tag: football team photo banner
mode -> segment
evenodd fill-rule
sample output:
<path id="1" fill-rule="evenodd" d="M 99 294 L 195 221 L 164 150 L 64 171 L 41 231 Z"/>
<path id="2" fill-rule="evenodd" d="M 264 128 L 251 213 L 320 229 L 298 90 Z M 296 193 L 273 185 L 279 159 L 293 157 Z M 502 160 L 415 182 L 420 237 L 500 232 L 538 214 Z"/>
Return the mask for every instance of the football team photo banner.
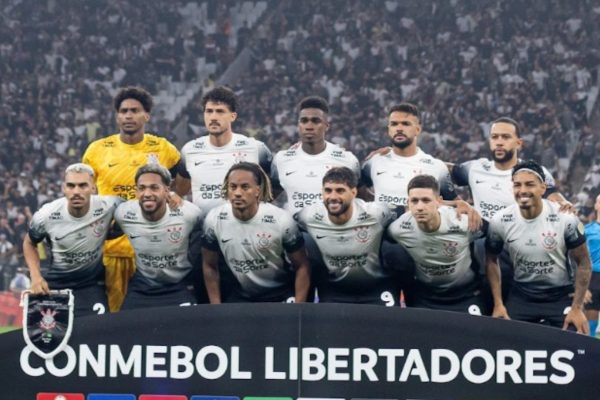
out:
<path id="1" fill-rule="evenodd" d="M 39 393 L 111 394 L 141 398 L 146 395 L 178 395 L 190 400 L 195 396 L 226 397 L 346 398 L 455 400 L 532 399 L 597 399 L 600 376 L 600 340 L 538 325 L 439 311 L 336 304 L 224 304 L 131 311 L 75 319 L 69 343 L 55 357 L 43 358 L 26 345 L 20 332 L 0 335 L 2 399 L 35 399 Z"/>

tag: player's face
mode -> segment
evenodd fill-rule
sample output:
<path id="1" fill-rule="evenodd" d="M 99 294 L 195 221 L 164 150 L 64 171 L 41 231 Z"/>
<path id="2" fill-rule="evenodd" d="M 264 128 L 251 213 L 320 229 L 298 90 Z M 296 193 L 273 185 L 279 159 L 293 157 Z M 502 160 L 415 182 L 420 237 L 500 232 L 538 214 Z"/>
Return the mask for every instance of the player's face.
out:
<path id="1" fill-rule="evenodd" d="M 389 117 L 388 124 L 388 134 L 394 147 L 405 148 L 411 145 L 415 140 L 421 130 L 421 126 L 417 117 L 411 114 L 403 112 L 392 112 Z"/>
<path id="2" fill-rule="evenodd" d="M 152 215 L 164 209 L 166 205 L 169 189 L 162 181 L 161 177 L 157 174 L 153 173 L 145 173 L 140 176 L 136 184 L 136 192 L 139 203 L 143 213 L 147 215 Z"/>
<path id="3" fill-rule="evenodd" d="M 210 135 L 216 135 L 218 136 L 224 133 L 232 131 L 232 124 L 237 117 L 237 113 L 231 112 L 227 104 L 223 103 L 208 101 L 204 108 L 204 123 Z"/>
<path id="4" fill-rule="evenodd" d="M 150 116 L 144 109 L 141 103 L 134 99 L 126 99 L 121 102 L 119 109 L 116 116 L 116 122 L 121 132 L 128 135 L 133 135 L 137 133 L 143 133 L 145 125 L 149 120 Z"/>
<path id="5" fill-rule="evenodd" d="M 494 161 L 502 163 L 509 161 L 513 158 L 516 152 L 522 148 L 522 139 L 518 138 L 516 133 L 516 129 L 514 125 L 507 123 L 500 122 L 492 125 L 490 132 L 490 148 Z"/>
<path id="6" fill-rule="evenodd" d="M 323 185 L 322 192 L 323 200 L 324 204 L 327 209 L 329 214 L 333 216 L 338 216 L 344 214 L 350 207 L 353 200 L 356 196 L 357 192 L 357 188 L 351 188 L 347 185 L 343 183 L 327 182 Z"/>
<path id="7" fill-rule="evenodd" d="M 409 210 L 417 222 L 418 223 L 427 223 L 433 220 L 438 212 L 439 202 L 439 197 L 432 189 L 426 188 L 412 188 L 408 194 L 408 200 Z"/>
<path id="8" fill-rule="evenodd" d="M 231 202 L 233 208 L 241 211 L 258 204 L 259 203 L 260 187 L 256 181 L 254 176 L 251 172 L 243 170 L 234 170 L 229 175 L 227 192 L 229 201 Z"/>
<path id="9" fill-rule="evenodd" d="M 90 197 L 95 191 L 95 186 L 92 178 L 88 173 L 82 172 L 70 172 L 66 174 L 63 186 L 63 192 L 70 208 L 78 210 L 87 208 L 90 203 Z"/>
<path id="10" fill-rule="evenodd" d="M 298 123 L 299 136 L 302 143 L 310 144 L 317 143 L 323 143 L 325 135 L 329 127 L 329 124 L 326 113 L 319 109 L 315 108 L 308 108 L 300 111 Z"/>
<path id="11" fill-rule="evenodd" d="M 546 189 L 546 185 L 540 181 L 538 175 L 525 171 L 513 175 L 513 191 L 515 199 L 521 209 L 527 210 L 540 203 Z"/>

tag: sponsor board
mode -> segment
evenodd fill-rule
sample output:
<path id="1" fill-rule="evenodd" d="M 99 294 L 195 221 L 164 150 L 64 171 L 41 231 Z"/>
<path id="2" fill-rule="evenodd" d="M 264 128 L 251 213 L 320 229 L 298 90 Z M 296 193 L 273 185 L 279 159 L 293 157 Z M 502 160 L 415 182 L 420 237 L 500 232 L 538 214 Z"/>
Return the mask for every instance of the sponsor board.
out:
<path id="1" fill-rule="evenodd" d="M 18 334 L 10 333 L 0 336 L 3 398 L 35 398 L 37 393 L 124 393 L 138 396 L 156 394 L 191 397 L 245 397 L 425 399 L 439 399 L 442 390 L 446 399 L 484 399 L 530 398 L 531 392 L 546 400 L 566 398 L 575 391 L 581 399 L 594 398 L 600 376 L 596 365 L 600 355 L 600 343 L 592 338 L 538 325 L 438 311 L 337 304 L 227 304 L 219 306 L 169 307 L 87 317 L 76 320 L 69 345 L 53 358 L 43 359 L 28 348 Z"/>

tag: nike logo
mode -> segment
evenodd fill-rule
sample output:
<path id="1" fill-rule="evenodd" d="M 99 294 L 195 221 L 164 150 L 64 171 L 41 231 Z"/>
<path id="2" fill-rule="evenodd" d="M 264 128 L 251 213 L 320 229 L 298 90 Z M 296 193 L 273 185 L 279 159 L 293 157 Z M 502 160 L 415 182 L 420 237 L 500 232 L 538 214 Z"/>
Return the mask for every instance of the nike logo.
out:
<path id="1" fill-rule="evenodd" d="M 286 172 L 286 174 L 284 175 L 288 176 L 296 172 L 297 171 L 293 171 L 291 172 Z"/>
<path id="2" fill-rule="evenodd" d="M 415 248 L 417 246 L 403 246 L 407 249 Z"/>
<path id="3" fill-rule="evenodd" d="M 223 243 L 226 243 L 232 240 L 232 238 L 228 239 L 221 239 L 222 244 Z"/>
<path id="4" fill-rule="evenodd" d="M 316 239 L 321 239 L 326 237 L 326 235 L 322 236 L 316 235 Z"/>
<path id="5" fill-rule="evenodd" d="M 207 161 L 198 161 L 200 162 L 195 162 L 194 165 L 197 166 L 206 162 Z"/>
<path id="6" fill-rule="evenodd" d="M 476 185 L 477 184 L 483 183 L 486 181 L 480 180 L 482 181 L 478 180 L 475 180 Z"/>
<path id="7" fill-rule="evenodd" d="M 120 163 L 110 163 L 109 162 L 108 167 L 111 168 L 119 164 Z"/>
<path id="8" fill-rule="evenodd" d="M 54 240 L 57 241 L 59 241 L 63 239 L 67 236 L 69 235 L 66 235 L 61 237 L 55 236 Z"/>
<path id="9" fill-rule="evenodd" d="M 388 171 L 383 171 L 381 172 L 376 172 L 377 177 L 378 176 L 385 173 L 386 172 Z"/>
<path id="10" fill-rule="evenodd" d="M 132 235 L 128 236 L 131 238 L 129 239 L 135 239 L 140 237 L 142 235 L 135 235 L 137 236 Z"/>
<path id="11" fill-rule="evenodd" d="M 517 241 L 515 240 L 519 240 L 515 238 L 516 239 L 507 240 L 507 243 L 511 243 Z"/>

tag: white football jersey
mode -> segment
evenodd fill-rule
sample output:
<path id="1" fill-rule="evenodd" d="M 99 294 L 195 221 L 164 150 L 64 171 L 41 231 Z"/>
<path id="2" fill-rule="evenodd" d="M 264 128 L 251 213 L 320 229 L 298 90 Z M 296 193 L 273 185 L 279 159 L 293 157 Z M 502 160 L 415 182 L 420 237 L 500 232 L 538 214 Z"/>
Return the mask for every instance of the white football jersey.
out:
<path id="1" fill-rule="evenodd" d="M 29 236 L 35 244 L 47 239 L 51 247 L 52 262 L 49 270 L 42 270 L 43 277 L 51 283 L 52 288 L 76 287 L 78 285 L 89 281 L 97 276 L 97 272 L 102 269 L 102 248 L 113 218 L 113 214 L 118 204 L 124 201 L 118 196 L 102 196 L 92 195 L 90 199 L 90 208 L 87 214 L 80 218 L 73 217 L 68 211 L 67 198 L 60 198 L 45 205 L 33 215 L 29 230 Z"/>
<path id="2" fill-rule="evenodd" d="M 382 203 L 365 202 L 360 199 L 355 199 L 353 205 L 353 213 L 351 219 L 344 224 L 340 225 L 335 224 L 330 221 L 326 207 L 322 202 L 304 208 L 297 216 L 300 226 L 309 233 L 316 243 L 320 251 L 328 271 L 329 282 L 339 287 L 359 293 L 379 284 L 383 280 L 390 278 L 390 274 L 382 268 L 379 256 L 380 246 L 385 228 L 392 219 L 392 215 L 388 207 Z"/>
<path id="3" fill-rule="evenodd" d="M 434 176 L 438 181 L 442 197 L 446 200 L 452 200 L 457 197 L 446 165 L 441 161 L 418 149 L 417 155 L 409 157 L 398 156 L 392 151 L 384 155 L 376 155 L 364 163 L 362 171 L 363 182 L 368 186 L 372 186 L 374 190 L 374 201 L 386 203 L 392 209 L 399 206 L 406 206 L 408 202 L 408 196 L 407 187 L 410 180 L 415 176 L 424 174 Z"/>
<path id="4" fill-rule="evenodd" d="M 200 246 L 200 243 L 190 243 L 190 237 L 194 231 L 201 229 L 202 219 L 202 211 L 192 203 L 186 201 L 177 209 L 170 209 L 167 205 L 167 212 L 159 221 L 149 221 L 144 218 L 138 200 L 132 200 L 120 205 L 115 213 L 115 220 L 123 231 L 129 238 L 135 253 L 136 267 L 136 278 L 149 287 L 153 288 L 180 283 L 188 274 L 192 268 L 188 255 L 189 246 Z"/>
<path id="5" fill-rule="evenodd" d="M 271 169 L 271 175 L 274 185 L 279 184 L 285 191 L 287 198 L 284 208 L 289 211 L 292 215 L 301 210 L 303 207 L 321 202 L 322 178 L 331 167 L 347 167 L 360 177 L 360 166 L 358 160 L 352 153 L 327 141 L 325 151 L 315 155 L 308 154 L 302 150 L 301 146 L 280 151 L 275 155 Z"/>
<path id="6" fill-rule="evenodd" d="M 567 251 L 585 243 L 584 226 L 575 215 L 559 212 L 560 205 L 547 200 L 543 200 L 543 210 L 539 216 L 531 220 L 523 218 L 517 203 L 500 211 L 491 218 L 486 247 L 495 254 L 500 253 L 504 247 L 508 250 L 514 269 L 514 281 L 529 293 L 533 294 L 538 293 L 543 295 L 544 291 L 554 288 L 572 286 L 574 274 L 567 256 Z"/>
<path id="7" fill-rule="evenodd" d="M 232 139 L 226 146 L 216 147 L 211 144 L 208 136 L 203 136 L 193 140 L 184 145 L 181 151 L 182 162 L 191 180 L 192 197 L 194 204 L 201 208 L 205 214 L 212 208 L 226 201 L 221 197 L 222 185 L 226 174 L 233 164 L 244 161 L 260 164 L 268 175 L 272 158 L 271 153 L 264 143 L 255 139 L 234 133 Z"/>
<path id="8" fill-rule="evenodd" d="M 295 279 L 295 272 L 285 258 L 284 252 L 293 252 L 303 247 L 303 239 L 295 222 L 288 212 L 269 203 L 260 203 L 257 214 L 248 221 L 241 221 L 233 215 L 231 203 L 227 203 L 211 210 L 207 216 L 204 225 L 203 246 L 214 251 L 221 251 L 229 268 L 240 284 L 243 294 L 249 298 L 262 296 L 267 293 L 290 287 Z"/>
<path id="9" fill-rule="evenodd" d="M 500 170 L 496 168 L 494 162 L 484 158 L 482 158 L 455 165 L 452 174 L 455 183 L 459 186 L 469 186 L 473 199 L 474 207 L 487 222 L 493 217 L 495 213 L 515 203 L 512 186 L 512 169 L 506 170 Z M 555 182 L 550 172 L 544 168 L 545 180 L 547 186 L 546 195 L 556 191 Z"/>
<path id="10" fill-rule="evenodd" d="M 415 273 L 418 281 L 437 292 L 461 287 L 467 285 L 477 278 L 472 265 L 472 255 L 470 249 L 470 245 L 473 240 L 482 236 L 483 232 L 471 233 L 468 228 L 468 219 L 465 215 L 459 220 L 456 215 L 456 209 L 442 205 L 439 209 L 441 224 L 438 230 L 434 232 L 425 232 L 420 229 L 413 215 L 408 211 L 390 225 L 388 229 L 388 235 L 405 248 L 415 262 Z"/>

